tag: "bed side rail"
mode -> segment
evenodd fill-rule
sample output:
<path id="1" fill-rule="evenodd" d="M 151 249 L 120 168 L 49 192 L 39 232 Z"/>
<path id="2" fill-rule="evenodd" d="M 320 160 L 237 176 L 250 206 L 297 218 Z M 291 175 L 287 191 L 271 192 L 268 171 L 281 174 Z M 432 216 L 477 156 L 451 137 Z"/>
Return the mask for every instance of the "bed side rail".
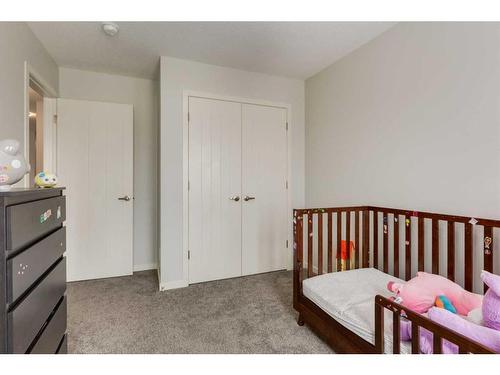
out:
<path id="1" fill-rule="evenodd" d="M 399 354 L 401 341 L 400 336 L 401 315 L 403 311 L 407 319 L 411 322 L 412 336 L 411 342 L 412 354 L 420 354 L 420 328 L 426 329 L 432 333 L 433 349 L 433 354 L 442 354 L 443 340 L 448 341 L 456 345 L 460 354 L 466 354 L 470 353 L 477 354 L 495 354 L 492 350 L 482 345 L 423 316 L 413 311 L 382 296 L 378 295 L 375 298 L 375 344 L 376 352 L 383 355 L 385 351 L 384 342 L 384 327 L 385 323 L 384 318 L 386 309 L 392 312 L 393 335 L 393 354 Z"/>
<path id="2" fill-rule="evenodd" d="M 479 218 L 393 208 L 369 206 L 351 206 L 321 208 L 295 209 L 293 213 L 294 231 L 294 264 L 300 280 L 320 274 L 360 268 L 373 267 L 393 276 L 407 280 L 415 276 L 416 272 L 426 270 L 425 264 L 431 265 L 427 271 L 444 276 L 453 281 L 457 281 L 467 290 L 472 291 L 478 270 L 479 256 L 483 257 L 483 269 L 493 273 L 494 255 L 499 246 L 494 239 L 500 235 L 500 220 Z M 476 285 L 476 292 L 482 286 Z"/>
<path id="3" fill-rule="evenodd" d="M 294 258 L 293 295 L 294 307 L 296 307 L 302 293 L 302 281 L 307 278 L 326 273 L 364 267 L 369 267 L 369 214 L 366 206 L 323 208 L 309 209 L 294 209 L 293 232 L 294 239 L 293 248 Z"/>

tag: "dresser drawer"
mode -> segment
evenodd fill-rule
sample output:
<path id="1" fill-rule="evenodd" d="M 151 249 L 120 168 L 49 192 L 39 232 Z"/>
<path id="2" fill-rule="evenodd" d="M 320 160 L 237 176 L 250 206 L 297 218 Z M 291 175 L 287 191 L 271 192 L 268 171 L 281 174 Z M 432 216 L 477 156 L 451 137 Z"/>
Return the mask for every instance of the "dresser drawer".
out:
<path id="1" fill-rule="evenodd" d="M 30 353 L 35 354 L 55 354 L 57 351 L 62 338 L 66 331 L 67 302 L 65 297 L 64 297 L 53 314 L 50 320 L 49 320 L 40 336 L 31 350 Z"/>
<path id="2" fill-rule="evenodd" d="M 51 314 L 59 300 L 64 295 L 66 288 L 66 259 L 62 258 L 57 264 L 16 307 L 12 311 L 8 313 L 8 330 L 9 334 L 8 347 L 8 351 L 12 353 L 25 353 L 29 346 Z"/>
<path id="3" fill-rule="evenodd" d="M 67 354 L 68 352 L 68 345 L 67 340 L 68 336 L 69 335 L 65 334 L 62 339 L 60 344 L 57 350 L 56 354 Z"/>
<path id="4" fill-rule="evenodd" d="M 62 256 L 66 248 L 66 228 L 63 227 L 58 230 L 14 257 L 7 262 L 7 303 L 10 304 L 16 300 L 47 270 Z"/>
<path id="5" fill-rule="evenodd" d="M 47 234 L 62 225 L 65 220 L 65 196 L 59 196 L 57 197 L 10 206 L 6 207 L 6 216 L 7 254 L 18 250 Z"/>

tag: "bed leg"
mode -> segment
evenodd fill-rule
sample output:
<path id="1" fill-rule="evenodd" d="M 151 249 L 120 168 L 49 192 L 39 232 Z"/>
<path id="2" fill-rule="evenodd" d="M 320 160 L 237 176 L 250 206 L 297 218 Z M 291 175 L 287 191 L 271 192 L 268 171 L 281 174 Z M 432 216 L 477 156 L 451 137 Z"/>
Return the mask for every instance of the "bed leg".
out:
<path id="1" fill-rule="evenodd" d="M 297 323 L 299 326 L 303 326 L 304 324 L 303 316 L 300 312 L 297 320 Z"/>

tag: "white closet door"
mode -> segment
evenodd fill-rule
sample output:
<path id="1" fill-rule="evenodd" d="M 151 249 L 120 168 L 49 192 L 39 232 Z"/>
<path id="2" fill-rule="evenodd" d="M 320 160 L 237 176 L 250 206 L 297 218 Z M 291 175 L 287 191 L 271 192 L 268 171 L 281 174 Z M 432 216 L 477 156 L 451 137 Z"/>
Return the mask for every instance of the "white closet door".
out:
<path id="1" fill-rule="evenodd" d="M 247 200 L 243 199 L 242 230 L 242 275 L 273 271 L 286 268 L 285 257 L 287 234 L 287 193 L 286 189 L 287 159 L 286 109 L 281 108 L 242 104 L 242 194 Z"/>
<path id="2" fill-rule="evenodd" d="M 189 270 L 189 279 L 190 283 L 241 276 L 241 107 L 240 103 L 189 97 L 189 249 L 190 253 Z"/>
<path id="3" fill-rule="evenodd" d="M 57 172 L 62 186 L 66 186 L 67 206 L 67 241 L 68 281 L 102 278 L 132 274 L 133 269 L 133 109 L 131 105 L 62 99 L 58 99 L 57 152 Z"/>

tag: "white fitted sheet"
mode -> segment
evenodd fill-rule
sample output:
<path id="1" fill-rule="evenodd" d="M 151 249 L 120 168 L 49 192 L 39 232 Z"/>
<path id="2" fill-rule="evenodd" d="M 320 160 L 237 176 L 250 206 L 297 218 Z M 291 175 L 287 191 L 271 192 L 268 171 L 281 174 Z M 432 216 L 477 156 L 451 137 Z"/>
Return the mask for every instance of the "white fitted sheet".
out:
<path id="1" fill-rule="evenodd" d="M 393 295 L 387 289 L 388 281 L 400 282 L 404 281 L 373 268 L 359 269 L 325 274 L 304 280 L 303 285 L 303 294 L 342 325 L 367 341 L 373 344 L 375 335 L 374 316 L 374 299 L 377 294 L 387 297 Z M 392 313 L 385 309 L 385 349 L 386 353 L 392 353 Z M 411 344 L 407 342 L 401 342 L 400 353 L 411 353 Z"/>

